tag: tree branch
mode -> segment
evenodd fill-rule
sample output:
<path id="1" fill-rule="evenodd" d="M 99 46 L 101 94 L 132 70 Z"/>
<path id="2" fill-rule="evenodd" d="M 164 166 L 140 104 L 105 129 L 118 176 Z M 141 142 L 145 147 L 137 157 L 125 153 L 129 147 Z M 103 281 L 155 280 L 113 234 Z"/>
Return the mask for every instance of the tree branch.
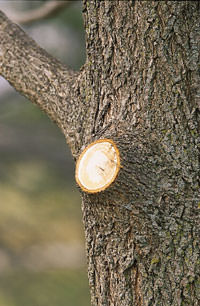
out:
<path id="1" fill-rule="evenodd" d="M 47 113 L 50 118 L 58 124 L 65 133 L 65 137 L 68 132 L 66 125 L 66 119 L 69 114 L 69 116 L 79 108 L 74 102 L 72 91 L 78 74 L 70 70 L 50 55 L 43 49 L 38 46 L 35 41 L 28 36 L 22 29 L 7 18 L 4 13 L 0 11 L 0 74 L 19 92 L 25 96 Z M 72 122 L 71 124 L 77 124 Z"/>
<path id="2" fill-rule="evenodd" d="M 73 1 L 56 1 L 52 0 L 47 2 L 46 2 L 41 6 L 38 8 L 28 11 L 26 11 L 22 13 L 11 14 L 11 19 L 15 21 L 16 23 L 25 24 L 36 21 L 53 16 L 54 15 L 61 11 L 63 9 L 69 6 L 72 2 Z"/>

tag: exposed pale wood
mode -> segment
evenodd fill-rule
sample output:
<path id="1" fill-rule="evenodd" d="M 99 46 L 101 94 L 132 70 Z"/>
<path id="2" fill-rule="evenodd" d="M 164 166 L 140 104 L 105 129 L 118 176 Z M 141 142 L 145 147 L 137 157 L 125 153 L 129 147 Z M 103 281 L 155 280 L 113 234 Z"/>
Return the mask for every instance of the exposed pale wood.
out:
<path id="1" fill-rule="evenodd" d="M 79 185 L 83 191 L 90 193 L 94 193 L 102 191 L 109 187 L 115 180 L 118 174 L 120 167 L 120 158 L 119 151 L 116 145 L 112 140 L 108 139 L 100 139 L 88 145 L 85 149 L 80 155 L 76 165 L 76 180 Z"/>

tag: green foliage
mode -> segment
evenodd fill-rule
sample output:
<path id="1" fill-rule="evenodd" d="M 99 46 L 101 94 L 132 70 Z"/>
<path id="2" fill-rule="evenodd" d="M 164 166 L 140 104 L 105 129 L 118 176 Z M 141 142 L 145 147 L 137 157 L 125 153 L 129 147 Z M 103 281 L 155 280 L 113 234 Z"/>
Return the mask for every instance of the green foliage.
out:
<path id="1" fill-rule="evenodd" d="M 71 270 L 59 271 L 61 270 L 48 271 L 37 273 L 33 273 L 22 270 L 18 270 L 0 276 L 0 306 L 64 306 L 68 305 L 73 306 L 81 305 L 82 306 L 87 306 L 90 304 L 89 299 L 86 271 L 78 270 L 75 272 Z"/>
<path id="2" fill-rule="evenodd" d="M 37 108 L 26 101 L 20 101 L 14 100 L 8 101 L 7 106 L 1 104 L 1 122 L 3 129 L 0 151 L 0 306 L 19 306 L 28 305 L 36 306 L 89 305 L 89 292 L 86 268 L 85 270 L 74 264 L 74 269 L 67 270 L 68 264 L 64 267 L 45 265 L 36 272 L 24 267 L 23 259 L 26 255 L 26 251 L 35 246 L 41 246 L 44 250 L 46 245 L 56 247 L 57 243 L 65 246 L 70 245 L 78 245 L 83 246 L 83 231 L 81 217 L 80 196 L 75 186 L 74 177 L 74 165 L 65 144 L 64 138 L 55 125 Z M 1 256 L 1 251 L 6 257 L 2 257 L 9 264 L 4 266 Z"/>
<path id="3" fill-rule="evenodd" d="M 89 304 L 89 292 L 86 268 L 81 264 L 70 265 L 66 263 L 65 267 L 52 266 L 48 263 L 34 269 L 33 264 L 29 262 L 29 268 L 23 262 L 28 250 L 30 255 L 33 246 L 43 247 L 50 246 L 55 247 L 60 244 L 65 246 L 72 245 L 83 246 L 83 232 L 81 216 L 80 196 L 75 186 L 74 177 L 74 166 L 73 161 L 66 146 L 64 137 L 56 126 L 36 107 L 18 95 L 11 94 L 6 97 L 0 97 L 0 120 L 1 130 L 0 153 L 0 306 L 62 306 L 66 305 L 75 306 L 79 305 L 84 306 Z M 63 29 L 67 26 L 74 33 L 78 35 L 84 50 L 84 37 L 80 3 L 77 1 L 67 9 L 47 22 L 60 24 Z M 85 52 L 80 50 L 75 66 L 77 70 L 83 63 L 85 58 Z M 36 6 L 31 0 L 26 9 L 31 5 Z"/>
<path id="4" fill-rule="evenodd" d="M 71 241 L 82 241 L 82 232 L 80 201 L 79 195 L 74 185 L 69 186 L 54 170 L 48 163 L 36 161 L 20 161 L 11 163 L 7 168 L 8 170 L 6 181 L 0 184 L 1 196 L 0 217 L 0 230 L 1 228 L 0 242 L 12 249 L 22 249 L 37 240 L 37 243 L 44 241 L 52 241 L 61 240 L 66 242 Z M 48 228 L 48 231 L 44 231 L 44 228 Z"/>
<path id="5" fill-rule="evenodd" d="M 81 13 L 81 1 L 76 1 L 73 5 L 69 6 L 66 10 L 62 10 L 64 11 L 58 15 L 60 16 L 56 16 L 55 19 L 56 20 L 59 22 L 65 23 L 75 29 L 81 33 L 83 33 L 83 21 Z"/>

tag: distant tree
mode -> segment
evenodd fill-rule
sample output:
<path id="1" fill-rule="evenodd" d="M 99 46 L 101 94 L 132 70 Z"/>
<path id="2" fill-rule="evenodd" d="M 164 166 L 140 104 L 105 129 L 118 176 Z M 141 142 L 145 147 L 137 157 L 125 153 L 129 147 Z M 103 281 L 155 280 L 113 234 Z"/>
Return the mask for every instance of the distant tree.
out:
<path id="1" fill-rule="evenodd" d="M 93 193 L 81 190 L 83 216 L 88 264 L 88 272 L 92 305 L 113 305 L 117 306 L 140 305 L 199 305 L 200 299 L 200 144 L 200 8 L 199 1 L 113 1 L 83 0 L 83 15 L 85 24 L 87 61 L 79 72 L 71 71 L 41 48 L 16 25 L 0 12 L 0 73 L 18 91 L 40 107 L 58 125 L 65 136 L 75 160 L 79 157 L 84 148 L 94 141 L 105 138 L 113 141 L 119 151 L 120 161 L 120 170 L 114 182 L 102 191 Z"/>

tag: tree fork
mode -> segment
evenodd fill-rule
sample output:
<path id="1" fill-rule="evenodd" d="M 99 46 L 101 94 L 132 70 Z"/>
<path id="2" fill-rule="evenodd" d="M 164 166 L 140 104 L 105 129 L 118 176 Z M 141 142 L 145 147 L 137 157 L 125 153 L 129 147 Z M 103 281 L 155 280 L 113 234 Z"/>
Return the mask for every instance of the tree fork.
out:
<path id="1" fill-rule="evenodd" d="M 4 13 L 0 10 L 0 74 L 20 93 L 26 97 L 35 104 L 49 116 L 60 128 L 64 134 L 74 156 L 77 152 L 84 129 L 82 133 L 77 125 L 77 120 L 80 122 L 84 121 L 87 116 L 84 111 L 84 106 L 80 107 L 84 101 L 81 96 L 81 91 L 80 86 L 82 76 L 80 72 L 73 71 L 45 51 L 16 24 L 9 20 Z M 84 122 L 81 126 L 84 127 Z"/>

